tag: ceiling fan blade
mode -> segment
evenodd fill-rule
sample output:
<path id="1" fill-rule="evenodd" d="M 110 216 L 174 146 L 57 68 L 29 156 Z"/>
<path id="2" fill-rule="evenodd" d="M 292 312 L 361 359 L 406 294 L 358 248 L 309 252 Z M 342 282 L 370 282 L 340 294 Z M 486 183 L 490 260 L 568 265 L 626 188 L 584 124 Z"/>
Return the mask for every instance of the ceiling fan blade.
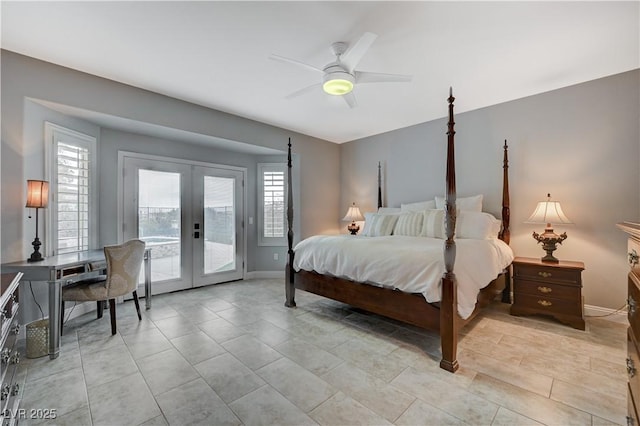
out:
<path id="1" fill-rule="evenodd" d="M 343 98 L 350 108 L 354 108 L 357 106 L 357 102 L 355 96 L 353 92 L 350 92 L 342 96 Z"/>
<path id="2" fill-rule="evenodd" d="M 345 65 L 349 72 L 353 72 L 355 68 L 377 37 L 377 35 L 369 32 L 365 32 L 360 38 L 353 46 L 340 57 L 340 60 L 344 66 Z"/>
<path id="3" fill-rule="evenodd" d="M 413 75 L 388 74 L 382 73 L 363 72 L 355 71 L 355 79 L 357 84 L 366 83 L 394 82 L 411 82 Z"/>
<path id="4" fill-rule="evenodd" d="M 316 83 L 301 89 L 289 94 L 289 95 L 285 96 L 285 99 L 291 99 L 305 94 L 319 89 L 323 85 L 320 83 Z"/>
<path id="5" fill-rule="evenodd" d="M 269 59 L 270 59 L 283 62 L 292 64 L 308 69 L 318 72 L 323 73 L 325 72 L 321 69 L 305 63 L 289 58 L 274 54 L 270 54 Z"/>

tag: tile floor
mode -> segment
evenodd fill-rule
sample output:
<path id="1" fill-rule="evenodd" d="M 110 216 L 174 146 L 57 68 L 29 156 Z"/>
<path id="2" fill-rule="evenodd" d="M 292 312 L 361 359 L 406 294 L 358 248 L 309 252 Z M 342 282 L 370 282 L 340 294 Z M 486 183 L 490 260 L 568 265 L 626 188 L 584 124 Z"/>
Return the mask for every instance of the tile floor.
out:
<path id="1" fill-rule="evenodd" d="M 585 333 L 544 319 L 509 317 L 508 306 L 497 302 L 465 328 L 459 346 L 460 370 L 454 375 L 439 369 L 439 340 L 436 335 L 378 317 L 308 293 L 297 291 L 298 309 L 285 309 L 283 280 L 251 280 L 213 286 L 153 297 L 153 306 L 138 323 L 132 301 L 118 306 L 118 334 L 110 336 L 109 315 L 97 321 L 93 312 L 67 322 L 60 358 L 52 361 L 46 357 L 23 361 L 19 368 L 25 379 L 23 409 L 56 409 L 57 419 L 41 423 L 67 425 L 224 425 L 228 424 L 271 425 L 353 425 L 358 424 L 437 425 L 461 424 L 482 425 L 602 425 L 626 423 L 625 325 L 601 319 L 588 319 Z M 39 419 L 26 419 L 20 424 L 38 424 Z"/>

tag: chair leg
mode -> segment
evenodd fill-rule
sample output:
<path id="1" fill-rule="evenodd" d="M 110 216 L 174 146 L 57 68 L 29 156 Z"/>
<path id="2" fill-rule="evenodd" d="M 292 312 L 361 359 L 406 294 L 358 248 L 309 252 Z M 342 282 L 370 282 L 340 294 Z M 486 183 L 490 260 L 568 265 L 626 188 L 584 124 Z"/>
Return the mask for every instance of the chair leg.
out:
<path id="1" fill-rule="evenodd" d="M 65 302 L 63 301 L 61 301 L 60 323 L 60 334 L 62 337 L 63 333 L 64 318 L 65 312 Z"/>
<path id="2" fill-rule="evenodd" d="M 116 304 L 115 299 L 109 299 L 110 314 L 111 322 L 111 327 L 112 335 L 116 335 Z"/>
<path id="3" fill-rule="evenodd" d="M 141 315 L 138 297 L 137 295 L 137 291 L 135 289 L 132 294 L 135 304 L 136 309 L 139 320 L 140 322 L 141 320 Z"/>
<path id="4" fill-rule="evenodd" d="M 104 301 L 97 301 L 97 319 L 101 319 L 103 317 L 104 305 Z"/>

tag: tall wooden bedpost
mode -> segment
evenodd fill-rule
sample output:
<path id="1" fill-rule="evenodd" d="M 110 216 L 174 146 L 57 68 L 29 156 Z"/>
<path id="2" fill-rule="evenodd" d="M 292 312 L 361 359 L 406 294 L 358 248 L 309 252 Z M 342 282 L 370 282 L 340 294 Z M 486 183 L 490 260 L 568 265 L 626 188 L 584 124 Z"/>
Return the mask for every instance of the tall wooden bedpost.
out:
<path id="1" fill-rule="evenodd" d="M 456 249 L 454 237 L 456 222 L 456 198 L 454 132 L 453 103 L 454 99 L 451 87 L 448 100 L 449 106 L 448 110 L 449 116 L 447 136 L 446 192 L 445 201 L 445 230 L 446 238 L 444 249 L 445 272 L 442 278 L 442 294 L 440 306 L 440 326 L 442 357 L 439 367 L 454 373 L 459 367 L 457 360 L 457 322 L 458 318 L 457 297 L 457 286 L 454 268 Z"/>
<path id="2" fill-rule="evenodd" d="M 292 159 L 291 138 L 288 139 L 288 157 L 287 164 L 288 168 L 287 183 L 287 214 L 288 230 L 287 234 L 288 246 L 288 259 L 285 272 L 285 294 L 286 296 L 285 307 L 295 307 L 295 292 L 293 262 L 294 262 L 293 239 L 293 206 L 292 183 Z"/>
<path id="3" fill-rule="evenodd" d="M 502 220 L 502 226 L 500 231 L 499 238 L 507 244 L 510 244 L 510 209 L 509 186 L 509 180 L 508 171 L 509 167 L 508 162 L 508 149 L 507 140 L 505 139 L 503 150 L 503 183 L 502 206 L 501 216 Z M 502 293 L 502 303 L 511 303 L 511 274 L 507 273 L 505 276 L 505 287 Z"/>
<path id="4" fill-rule="evenodd" d="M 509 169 L 508 160 L 508 149 L 507 140 L 505 139 L 503 150 L 504 150 L 503 159 L 503 184 L 502 205 L 502 209 L 501 213 L 502 217 L 502 228 L 500 232 L 499 238 L 507 244 L 510 244 L 510 207 L 509 188 L 508 167 Z"/>
<path id="5" fill-rule="evenodd" d="M 378 196 L 377 205 L 378 209 L 382 207 L 383 206 L 382 195 L 382 176 L 381 167 L 381 163 L 379 160 L 378 167 Z"/>

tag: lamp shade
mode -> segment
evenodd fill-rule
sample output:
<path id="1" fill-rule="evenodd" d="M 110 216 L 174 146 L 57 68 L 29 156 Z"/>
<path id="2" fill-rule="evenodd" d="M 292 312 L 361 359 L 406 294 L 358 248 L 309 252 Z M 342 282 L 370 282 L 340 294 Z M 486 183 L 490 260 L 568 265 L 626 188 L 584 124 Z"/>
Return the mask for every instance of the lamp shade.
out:
<path id="1" fill-rule="evenodd" d="M 27 180 L 27 198 L 26 207 L 31 208 L 44 208 L 48 206 L 49 184 L 47 181 L 37 180 Z"/>
<path id="2" fill-rule="evenodd" d="M 550 201 L 550 194 L 548 194 L 548 200 L 539 202 L 538 203 L 535 210 L 525 223 L 542 224 L 573 224 L 563 212 L 559 201 Z"/>
<path id="3" fill-rule="evenodd" d="M 354 202 L 353 204 L 348 210 L 344 218 L 343 217 L 343 221 L 355 222 L 356 221 L 363 221 L 364 219 L 358 207 L 357 207 Z"/>

